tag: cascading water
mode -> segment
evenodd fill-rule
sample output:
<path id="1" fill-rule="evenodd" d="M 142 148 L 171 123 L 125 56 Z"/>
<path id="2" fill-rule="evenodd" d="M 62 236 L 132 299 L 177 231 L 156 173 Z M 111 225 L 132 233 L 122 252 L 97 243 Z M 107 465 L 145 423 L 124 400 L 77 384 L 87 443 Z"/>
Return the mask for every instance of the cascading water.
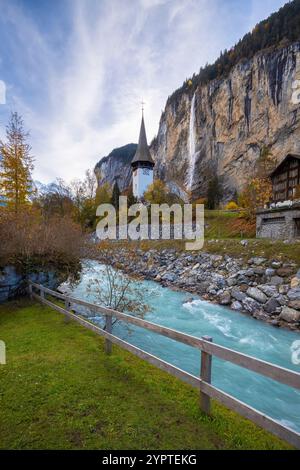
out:
<path id="1" fill-rule="evenodd" d="M 197 296 L 186 293 L 171 290 L 151 281 L 141 281 L 140 285 L 144 302 L 151 308 L 145 317 L 148 321 L 165 326 L 199 337 L 206 335 L 213 336 L 213 342 L 296 371 L 300 370 L 300 361 L 293 360 L 293 352 L 300 342 L 299 333 L 273 327 L 268 324 L 224 307 L 203 301 Z M 213 357 L 212 382 L 219 388 L 272 417 L 287 426 L 300 430 L 300 392 L 296 390 L 238 366 Z M 114 325 L 113 333 L 131 343 L 195 375 L 199 375 L 200 359 L 198 350 L 154 333 L 134 326 L 130 326 L 130 333 L 121 321 Z M 86 288 L 93 278 L 103 279 L 102 285 L 105 289 L 104 266 L 95 261 L 86 261 L 83 265 L 84 269 L 79 284 L 73 291 L 73 296 L 97 303 L 97 297 Z M 103 324 L 103 317 L 88 316 L 92 322 Z"/>
<path id="2" fill-rule="evenodd" d="M 192 187 L 194 174 L 195 164 L 196 154 L 195 147 L 195 92 L 192 98 L 190 112 L 189 133 L 189 167 L 188 186 L 190 190 Z"/>

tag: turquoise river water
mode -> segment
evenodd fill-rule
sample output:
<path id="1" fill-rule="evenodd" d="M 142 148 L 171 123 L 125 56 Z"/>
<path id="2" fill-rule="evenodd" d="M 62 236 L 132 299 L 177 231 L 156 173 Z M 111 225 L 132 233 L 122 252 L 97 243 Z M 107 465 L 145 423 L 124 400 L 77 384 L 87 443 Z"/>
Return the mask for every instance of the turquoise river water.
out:
<path id="1" fill-rule="evenodd" d="M 224 307 L 209 303 L 194 295 L 169 289 L 151 281 L 143 281 L 138 284 L 144 293 L 144 300 L 152 310 L 144 316 L 149 321 L 199 337 L 206 335 L 212 336 L 214 342 L 244 353 L 279 365 L 300 372 L 300 334 L 275 327 Z M 213 357 L 212 382 L 218 387 L 288 426 L 300 432 L 300 392 L 289 387 L 230 363 Z M 200 353 L 196 349 L 138 327 L 130 326 L 130 331 L 119 321 L 113 328 L 113 334 L 195 375 L 199 375 L 200 363 Z M 85 261 L 80 282 L 73 289 L 73 296 L 93 302 L 96 298 L 87 288 L 93 278 L 103 279 L 104 266 L 94 261 Z M 89 317 L 91 321 L 101 324 L 102 317 Z"/>

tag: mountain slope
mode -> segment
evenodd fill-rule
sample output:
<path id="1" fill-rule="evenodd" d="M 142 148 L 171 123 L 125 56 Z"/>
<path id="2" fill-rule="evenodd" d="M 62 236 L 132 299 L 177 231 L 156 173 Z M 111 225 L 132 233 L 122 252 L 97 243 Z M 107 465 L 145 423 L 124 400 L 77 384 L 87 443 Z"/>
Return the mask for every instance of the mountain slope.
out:
<path id="1" fill-rule="evenodd" d="M 130 184 L 132 175 L 130 163 L 135 153 L 137 148 L 137 144 L 132 143 L 126 145 L 119 148 L 114 149 L 109 155 L 103 158 L 97 163 L 95 168 L 95 172 L 99 186 L 108 183 L 111 187 L 117 179 L 120 190 L 122 191 L 127 188 Z"/>
<path id="2" fill-rule="evenodd" d="M 156 163 L 155 168 L 156 177 L 163 179 L 179 188 L 184 188 L 192 192 L 194 197 L 205 196 L 209 179 L 216 175 L 222 180 L 224 187 L 224 199 L 230 199 L 234 192 L 241 190 L 247 181 L 255 172 L 256 163 L 263 147 L 269 146 L 274 160 L 274 165 L 285 157 L 288 152 L 300 153 L 300 99 L 295 100 L 295 91 L 300 90 L 300 0 L 294 0 L 257 25 L 252 32 L 247 34 L 231 50 L 223 52 L 214 64 L 206 66 L 174 92 L 168 99 L 160 120 L 158 133 L 151 145 L 150 151 Z M 115 155 L 114 151 L 95 167 L 99 183 L 107 181 L 112 184 L 117 177 L 122 190 L 130 184 L 131 177 L 130 160 Z"/>
<path id="3" fill-rule="evenodd" d="M 190 189 L 195 196 L 205 196 L 208 180 L 216 174 L 223 179 L 226 199 L 236 190 L 240 190 L 255 170 L 255 165 L 263 147 L 269 145 L 275 162 L 281 161 L 288 152 L 300 153 L 300 126 L 299 101 L 293 102 L 294 87 L 300 79 L 300 42 L 279 49 L 261 51 L 251 59 L 241 61 L 234 66 L 227 77 L 216 79 L 181 92 L 168 101 L 161 118 L 157 137 L 153 142 L 151 148 L 158 175 L 168 180 L 174 180 Z"/>

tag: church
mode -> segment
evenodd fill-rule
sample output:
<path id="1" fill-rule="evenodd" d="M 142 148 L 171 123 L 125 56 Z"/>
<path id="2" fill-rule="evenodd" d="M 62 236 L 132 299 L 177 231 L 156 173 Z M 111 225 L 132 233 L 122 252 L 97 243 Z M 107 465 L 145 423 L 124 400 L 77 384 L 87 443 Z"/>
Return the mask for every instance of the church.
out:
<path id="1" fill-rule="evenodd" d="M 153 183 L 153 170 L 155 164 L 151 156 L 147 141 L 143 113 L 142 118 L 140 130 L 138 146 L 135 154 L 131 162 L 132 171 L 133 175 L 132 179 L 133 189 L 133 195 L 138 199 L 142 198 L 148 186 Z"/>

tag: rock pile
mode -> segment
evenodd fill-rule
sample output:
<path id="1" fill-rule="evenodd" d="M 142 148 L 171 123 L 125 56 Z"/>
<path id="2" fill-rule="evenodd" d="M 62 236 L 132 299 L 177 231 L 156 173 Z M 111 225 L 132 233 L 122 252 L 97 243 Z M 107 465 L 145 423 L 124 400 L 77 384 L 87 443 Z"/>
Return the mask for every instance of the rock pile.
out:
<path id="1" fill-rule="evenodd" d="M 196 254 L 192 254 L 188 252 L 178 252 L 174 249 L 168 249 L 160 251 L 152 249 L 146 252 L 142 250 L 136 250 L 133 256 L 125 247 L 113 251 L 110 262 L 114 265 L 133 275 L 141 275 L 145 278 L 157 281 L 166 286 L 179 288 L 200 295 L 203 299 L 213 301 L 236 310 L 250 314 L 255 318 L 264 320 L 276 326 L 287 326 L 292 329 L 300 329 L 300 273 L 295 263 L 276 260 L 271 260 L 261 257 L 252 257 L 246 262 L 241 258 L 237 259 L 227 255 L 218 255 L 201 252 Z"/>

